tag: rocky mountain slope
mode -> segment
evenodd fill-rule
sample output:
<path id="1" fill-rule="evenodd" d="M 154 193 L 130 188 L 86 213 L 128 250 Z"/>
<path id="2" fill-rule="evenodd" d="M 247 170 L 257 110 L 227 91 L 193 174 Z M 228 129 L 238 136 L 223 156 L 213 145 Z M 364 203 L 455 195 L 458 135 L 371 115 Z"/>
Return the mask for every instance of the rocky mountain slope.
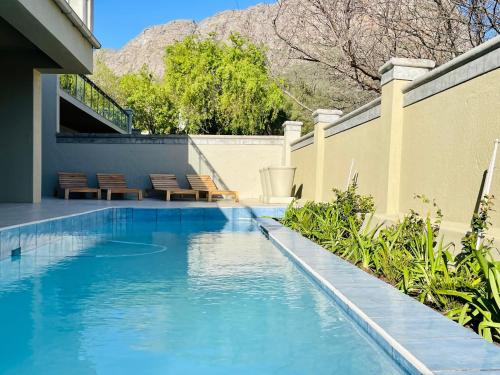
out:
<path id="1" fill-rule="evenodd" d="M 96 61 L 100 60 L 110 67 L 112 71 L 119 75 L 139 70 L 145 63 L 156 76 L 162 76 L 164 72 L 163 58 L 165 46 L 192 34 L 198 34 L 205 37 L 210 33 L 215 33 L 220 39 L 226 39 L 233 32 L 237 32 L 249 38 L 256 43 L 262 43 L 267 46 L 269 58 L 273 67 L 278 68 L 283 65 L 285 59 L 279 53 L 284 50 L 284 45 L 274 33 L 272 22 L 276 12 L 276 4 L 260 4 L 244 10 L 228 10 L 207 18 L 198 23 L 190 20 L 176 20 L 165 24 L 148 27 L 119 50 L 105 49 L 96 51 Z"/>

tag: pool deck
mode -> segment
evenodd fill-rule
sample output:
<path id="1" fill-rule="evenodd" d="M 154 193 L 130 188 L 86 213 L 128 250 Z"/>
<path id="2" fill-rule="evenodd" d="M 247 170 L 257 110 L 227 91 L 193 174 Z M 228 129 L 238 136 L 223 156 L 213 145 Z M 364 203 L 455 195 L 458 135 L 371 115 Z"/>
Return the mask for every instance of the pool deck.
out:
<path id="1" fill-rule="evenodd" d="M 25 203 L 0 203 L 0 229 L 15 225 L 24 224 L 82 213 L 104 208 L 115 207 L 148 208 L 201 208 L 205 207 L 222 208 L 227 208 L 236 207 L 240 208 L 253 207 L 284 207 L 287 205 L 279 204 L 266 204 L 262 203 L 257 200 L 243 200 L 238 203 L 236 203 L 231 200 L 221 200 L 216 202 L 180 200 L 166 202 L 160 199 L 151 199 L 147 198 L 141 201 L 133 200 L 116 200 L 74 199 L 68 200 L 53 198 L 45 198 L 42 202 L 37 204 Z"/>
<path id="2" fill-rule="evenodd" d="M 392 286 L 367 273 L 272 219 L 255 219 L 267 237 L 326 292 L 378 343 L 390 354 L 392 358 L 411 374 L 465 375 L 480 374 L 500 374 L 500 347 L 488 342 L 472 331 L 463 327 L 396 289 Z"/>

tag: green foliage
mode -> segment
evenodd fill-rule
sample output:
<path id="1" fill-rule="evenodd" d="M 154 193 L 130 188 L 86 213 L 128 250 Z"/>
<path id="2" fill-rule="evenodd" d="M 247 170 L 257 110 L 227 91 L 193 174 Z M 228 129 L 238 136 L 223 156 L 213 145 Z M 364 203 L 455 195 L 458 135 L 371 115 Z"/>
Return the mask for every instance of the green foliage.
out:
<path id="1" fill-rule="evenodd" d="M 156 81 L 144 66 L 138 73 L 132 73 L 122 76 L 119 81 L 120 96 L 124 97 L 123 102 L 125 106 L 131 108 L 134 112 L 134 128 L 147 131 L 151 134 L 175 133 L 178 129 L 178 114 L 165 87 L 159 82 Z"/>
<path id="2" fill-rule="evenodd" d="M 282 220 L 283 224 L 301 233 L 336 254 L 387 281 L 405 293 L 434 308 L 460 323 L 474 329 L 487 340 L 500 342 L 500 262 L 493 261 L 491 243 L 481 237 L 487 229 L 492 200 L 487 197 L 482 201 L 480 211 L 472 219 L 472 230 L 464 236 L 460 253 L 455 258 L 450 251 L 452 244 L 446 244 L 439 236 L 442 214 L 436 204 L 421 196 L 416 197 L 433 207 L 435 219 L 431 219 L 431 212 L 424 218 L 413 210 L 399 222 L 389 226 L 382 224 L 372 225 L 374 208 L 372 197 L 362 196 L 356 193 L 357 184 L 355 179 L 346 191 L 335 190 L 335 198 L 329 203 L 319 203 L 307 202 L 301 208 L 294 203 L 289 206 Z M 476 249 L 476 243 L 479 236 L 481 245 Z"/>
<path id="3" fill-rule="evenodd" d="M 359 230 L 367 214 L 371 214 L 374 209 L 373 197 L 362 196 L 356 193 L 357 185 L 357 181 L 355 177 L 346 191 L 334 190 L 335 198 L 332 203 L 322 203 L 308 202 L 302 207 L 297 207 L 291 204 L 286 211 L 282 220 L 283 224 L 288 226 L 300 232 L 309 238 L 323 245 L 332 251 L 336 252 L 344 246 L 344 241 L 350 237 L 350 231 L 351 227 Z"/>
<path id="4" fill-rule="evenodd" d="M 465 304 L 449 312 L 449 316 L 460 323 L 469 325 L 489 341 L 500 341 L 500 262 L 494 260 L 491 254 L 493 249 L 490 241 L 483 238 L 484 232 L 489 228 L 489 214 L 492 209 L 492 197 L 485 196 L 481 202 L 479 212 L 474 214 L 471 224 L 471 231 L 466 234 L 462 241 L 462 251 L 457 258 L 457 272 L 468 275 L 472 280 L 472 286 L 468 288 L 453 289 L 444 287 L 440 292 L 444 295 L 457 297 Z"/>
<path id="5" fill-rule="evenodd" d="M 119 83 L 120 77 L 113 72 L 101 59 L 97 59 L 94 64 L 93 74 L 88 77 L 97 84 L 104 92 L 115 100 L 119 103 L 123 103 L 124 100 L 122 90 L 121 92 Z"/>
<path id="6" fill-rule="evenodd" d="M 287 110 L 287 103 L 281 90 L 270 77 L 267 68 L 266 58 L 263 49 L 236 34 L 231 34 L 229 44 L 217 41 L 214 35 L 207 39 L 201 39 L 195 36 L 191 36 L 166 48 L 164 84 L 187 127 L 186 131 L 190 133 L 225 134 L 270 134 L 278 132 Z"/>

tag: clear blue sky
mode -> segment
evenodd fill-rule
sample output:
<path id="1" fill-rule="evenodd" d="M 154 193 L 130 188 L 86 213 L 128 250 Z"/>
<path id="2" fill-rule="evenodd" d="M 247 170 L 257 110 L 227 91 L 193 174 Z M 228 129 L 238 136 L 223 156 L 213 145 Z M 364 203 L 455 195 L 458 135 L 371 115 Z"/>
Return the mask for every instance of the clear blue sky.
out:
<path id="1" fill-rule="evenodd" d="M 274 3 L 274 0 L 94 0 L 94 33 L 104 48 L 120 48 L 129 40 L 138 34 L 145 28 L 152 25 L 165 23 L 177 19 L 191 19 L 199 21 L 220 11 L 231 9 L 243 9 L 259 3 Z"/>

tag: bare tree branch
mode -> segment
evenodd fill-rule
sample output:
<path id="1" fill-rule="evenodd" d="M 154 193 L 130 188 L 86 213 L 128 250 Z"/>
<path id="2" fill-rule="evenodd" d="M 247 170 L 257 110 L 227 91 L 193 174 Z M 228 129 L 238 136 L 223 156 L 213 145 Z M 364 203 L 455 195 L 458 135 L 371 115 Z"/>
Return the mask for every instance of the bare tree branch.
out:
<path id="1" fill-rule="evenodd" d="M 289 50 L 290 57 L 318 64 L 355 82 L 366 91 L 380 91 L 378 68 L 391 57 L 430 58 L 441 64 L 500 33 L 500 0 L 381 0 L 377 1 L 365 0 L 279 0 L 277 13 L 273 21 L 274 30 L 279 38 L 284 41 Z"/>

